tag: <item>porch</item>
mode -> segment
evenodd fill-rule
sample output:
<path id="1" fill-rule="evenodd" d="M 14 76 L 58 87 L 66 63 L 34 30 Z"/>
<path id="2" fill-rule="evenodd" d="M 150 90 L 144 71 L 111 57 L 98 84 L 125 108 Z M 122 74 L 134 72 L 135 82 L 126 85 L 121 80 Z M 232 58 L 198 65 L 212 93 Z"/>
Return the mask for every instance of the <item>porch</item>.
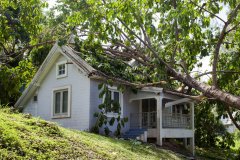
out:
<path id="1" fill-rule="evenodd" d="M 146 131 L 145 137 L 149 139 L 156 139 L 156 144 L 162 145 L 163 139 L 174 138 L 179 139 L 177 138 L 184 139 L 190 139 L 190 150 L 194 151 L 194 103 L 189 99 L 175 96 L 164 93 L 158 88 L 153 87 L 151 88 L 146 88 L 138 93 L 130 96 L 130 102 L 138 102 L 139 105 L 137 110 L 136 108 L 129 113 L 129 128 L 135 132 L 137 130 Z"/>

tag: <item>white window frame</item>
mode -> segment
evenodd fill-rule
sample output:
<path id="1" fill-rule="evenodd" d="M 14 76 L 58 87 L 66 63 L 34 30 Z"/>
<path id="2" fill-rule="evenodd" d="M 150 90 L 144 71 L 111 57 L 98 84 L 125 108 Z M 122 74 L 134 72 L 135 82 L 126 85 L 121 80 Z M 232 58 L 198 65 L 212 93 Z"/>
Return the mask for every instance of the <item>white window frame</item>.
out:
<path id="1" fill-rule="evenodd" d="M 56 77 L 58 78 L 62 78 L 67 77 L 67 70 L 68 72 L 67 63 L 66 65 L 67 61 L 62 61 L 57 63 L 56 64 Z M 65 67 L 65 74 L 59 75 L 59 67 L 60 65 L 64 65 Z"/>
<path id="2" fill-rule="evenodd" d="M 64 86 L 55 88 L 52 90 L 52 118 L 67 118 L 71 117 L 71 98 L 72 96 L 71 87 L 69 84 L 68 86 Z M 64 114 L 60 113 L 59 114 L 55 114 L 55 93 L 57 92 L 64 91 L 67 90 L 68 92 L 68 112 Z M 61 102 L 60 104 L 62 104 Z"/>
<path id="3" fill-rule="evenodd" d="M 119 94 L 119 103 L 121 110 L 120 118 L 121 117 L 122 119 L 123 115 L 123 93 L 117 90 L 117 87 L 111 87 L 113 86 L 109 87 L 108 85 L 108 88 L 111 93 L 111 98 L 112 100 L 114 96 L 114 92 L 118 92 Z M 117 117 L 118 115 L 118 113 L 108 112 L 107 112 L 106 116 L 109 117 Z"/>

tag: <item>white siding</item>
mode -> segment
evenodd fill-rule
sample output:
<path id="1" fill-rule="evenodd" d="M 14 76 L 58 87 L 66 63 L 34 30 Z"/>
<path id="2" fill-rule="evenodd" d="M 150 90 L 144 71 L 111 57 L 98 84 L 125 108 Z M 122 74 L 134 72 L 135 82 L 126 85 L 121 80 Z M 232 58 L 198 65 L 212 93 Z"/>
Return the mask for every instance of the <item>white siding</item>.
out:
<path id="1" fill-rule="evenodd" d="M 37 116 L 37 103 L 33 101 L 33 97 L 29 99 L 26 105 L 27 107 L 24 108 L 24 112 L 27 113 L 29 113 L 33 116 Z"/>
<path id="2" fill-rule="evenodd" d="M 67 77 L 62 78 L 58 79 L 56 77 L 56 65 L 53 65 L 49 72 L 45 78 L 41 83 L 38 89 L 37 116 L 47 120 L 53 121 L 58 123 L 65 127 L 83 130 L 89 130 L 89 115 L 90 109 L 89 111 L 90 101 L 89 102 L 90 94 L 90 79 L 80 71 L 78 69 L 74 64 L 68 64 L 68 73 Z M 72 101 L 71 102 L 71 118 L 52 119 L 52 99 L 53 89 L 59 87 L 67 85 L 71 85 L 72 90 L 71 97 Z M 33 104 L 31 98 L 26 105 L 24 111 L 35 115 L 36 111 Z M 55 63 L 55 64 L 61 61 L 67 60 L 62 54 Z"/>

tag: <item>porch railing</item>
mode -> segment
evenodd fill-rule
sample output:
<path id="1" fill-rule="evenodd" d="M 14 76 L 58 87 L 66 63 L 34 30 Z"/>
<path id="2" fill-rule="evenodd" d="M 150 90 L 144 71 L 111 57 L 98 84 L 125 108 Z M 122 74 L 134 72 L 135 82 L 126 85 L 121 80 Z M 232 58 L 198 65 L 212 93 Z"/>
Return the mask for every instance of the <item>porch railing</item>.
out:
<path id="1" fill-rule="evenodd" d="M 163 128 L 185 128 L 190 129 L 191 127 L 191 116 L 187 114 L 171 113 L 164 113 L 163 111 L 163 120 L 162 118 L 163 122 Z"/>
<path id="2" fill-rule="evenodd" d="M 155 112 L 143 112 L 139 113 L 131 113 L 130 116 L 130 128 L 156 128 L 157 124 L 157 113 Z"/>
<path id="3" fill-rule="evenodd" d="M 162 115 L 163 116 L 162 121 L 162 127 L 165 128 L 183 128 L 190 129 L 191 127 L 191 115 L 187 114 L 171 113 L 167 112 L 163 112 Z M 145 128 L 147 129 L 152 128 L 156 128 L 157 126 L 157 113 L 156 111 L 154 112 L 149 112 L 135 113 L 131 113 L 130 116 L 130 128 Z"/>

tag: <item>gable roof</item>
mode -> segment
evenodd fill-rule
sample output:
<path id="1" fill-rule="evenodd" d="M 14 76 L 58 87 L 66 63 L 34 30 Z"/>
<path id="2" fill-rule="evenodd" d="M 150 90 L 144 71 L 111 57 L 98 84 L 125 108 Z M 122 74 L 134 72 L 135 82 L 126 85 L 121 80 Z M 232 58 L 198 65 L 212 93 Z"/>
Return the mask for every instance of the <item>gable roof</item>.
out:
<path id="1" fill-rule="evenodd" d="M 83 71 L 86 75 L 90 75 L 93 73 L 98 72 L 95 69 L 83 60 L 71 49 L 71 47 L 66 46 L 62 46 L 60 47 L 56 42 L 52 48 L 42 64 L 33 78 L 31 82 L 28 86 L 24 91 L 21 96 L 17 101 L 14 106 L 17 107 L 18 107 L 28 100 L 29 96 L 33 94 L 35 94 L 34 93 L 39 85 L 39 83 L 43 80 L 46 75 L 48 71 L 53 65 L 55 63 L 53 63 L 61 54 L 74 64 L 76 67 Z"/>

